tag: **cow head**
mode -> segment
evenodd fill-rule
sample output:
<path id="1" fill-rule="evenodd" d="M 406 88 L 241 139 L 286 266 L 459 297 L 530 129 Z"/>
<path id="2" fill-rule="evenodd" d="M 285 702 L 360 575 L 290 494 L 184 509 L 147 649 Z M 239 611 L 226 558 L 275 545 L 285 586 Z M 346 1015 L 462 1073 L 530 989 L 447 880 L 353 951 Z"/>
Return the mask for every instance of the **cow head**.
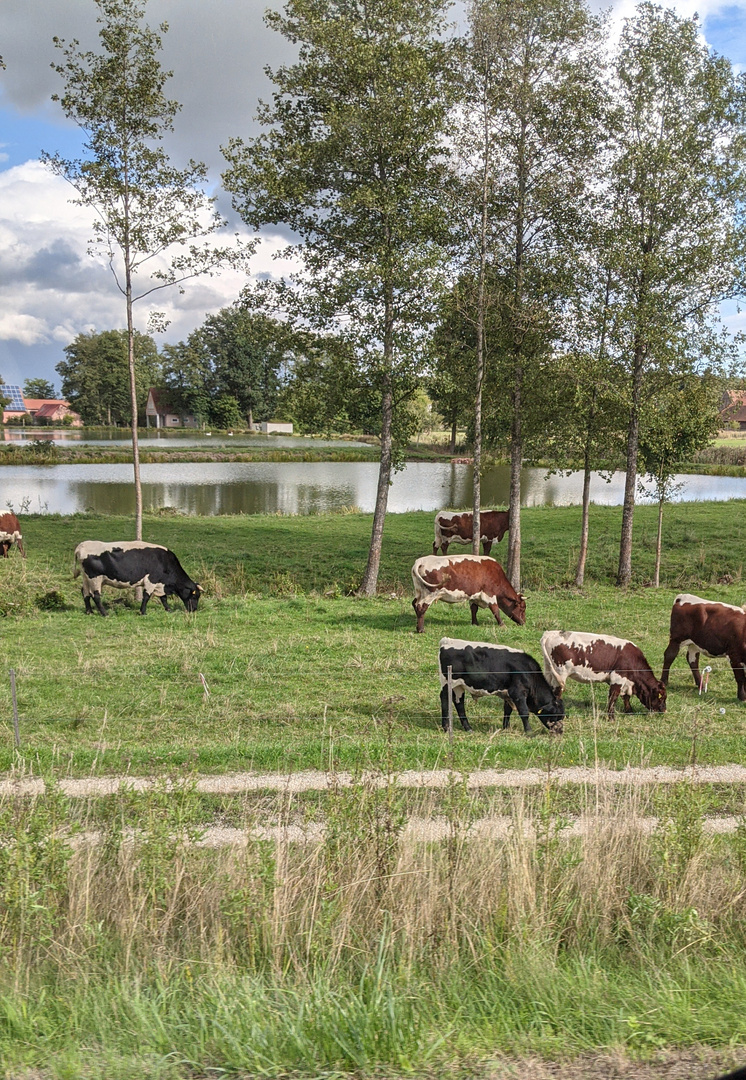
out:
<path id="1" fill-rule="evenodd" d="M 526 620 L 526 600 L 521 594 L 517 594 L 513 597 L 506 597 L 500 601 L 500 606 L 506 615 L 519 625 L 524 625 Z"/>
<path id="2" fill-rule="evenodd" d="M 178 594 L 184 603 L 188 612 L 194 612 L 197 610 L 199 598 L 203 591 L 203 587 L 189 580 L 184 586 L 178 589 Z"/>
<path id="3" fill-rule="evenodd" d="M 657 681 L 652 687 L 647 687 L 643 688 L 639 696 L 643 704 L 649 711 L 662 713 L 666 711 L 666 705 L 667 689 L 665 684 L 661 681 Z"/>
<path id="4" fill-rule="evenodd" d="M 539 710 L 537 714 L 538 717 L 550 733 L 559 735 L 563 733 L 563 723 L 565 715 L 565 710 L 563 700 L 555 693 L 553 697 L 552 703 Z"/>

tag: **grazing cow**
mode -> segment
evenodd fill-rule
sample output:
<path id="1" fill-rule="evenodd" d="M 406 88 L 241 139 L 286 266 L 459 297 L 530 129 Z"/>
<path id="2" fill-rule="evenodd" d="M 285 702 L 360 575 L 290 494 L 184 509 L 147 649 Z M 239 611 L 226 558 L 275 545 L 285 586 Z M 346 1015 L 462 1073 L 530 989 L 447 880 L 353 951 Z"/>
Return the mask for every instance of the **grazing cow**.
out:
<path id="1" fill-rule="evenodd" d="M 25 558 L 25 553 L 22 541 L 22 535 L 19 522 L 15 514 L 11 513 L 0 514 L 0 546 L 3 558 L 8 558 L 8 553 L 11 546 L 16 543 L 21 555 Z"/>
<path id="2" fill-rule="evenodd" d="M 703 599 L 689 594 L 680 594 L 675 598 L 671 613 L 669 644 L 664 654 L 662 680 L 664 684 L 668 683 L 670 668 L 682 645 L 687 646 L 687 658 L 697 687 L 701 688 L 701 678 L 699 670 L 699 654 L 703 652 L 707 656 L 728 656 L 737 685 L 738 700 L 746 701 L 746 609 L 725 603 Z"/>
<path id="3" fill-rule="evenodd" d="M 512 708 L 516 709 L 523 723 L 525 734 L 532 734 L 529 722 L 529 712 L 534 713 L 549 731 L 556 734 L 562 734 L 565 709 L 560 697 L 546 680 L 537 661 L 526 652 L 505 646 L 447 638 L 442 638 L 439 645 L 439 670 L 441 689 L 440 693 L 443 729 L 448 731 L 448 687 L 447 668 L 452 667 L 452 696 L 463 730 L 471 730 L 465 713 L 464 696 L 467 691 L 474 698 L 487 695 L 498 695 L 504 699 L 503 729 L 509 728 Z"/>
<path id="4" fill-rule="evenodd" d="M 473 539 L 473 513 L 442 510 L 437 513 L 434 525 L 435 536 L 432 554 L 437 555 L 440 547 L 443 555 L 447 554 L 449 544 L 453 542 L 461 544 L 471 543 Z M 481 511 L 480 516 L 480 537 L 485 555 L 489 555 L 494 542 L 500 542 L 509 527 L 509 511 Z"/>
<path id="5" fill-rule="evenodd" d="M 607 709 L 610 720 L 614 716 L 615 704 L 619 694 L 624 694 L 624 712 L 631 712 L 630 696 L 634 693 L 650 712 L 664 712 L 666 708 L 666 685 L 656 678 L 641 650 L 630 641 L 612 636 L 571 631 L 546 631 L 540 640 L 544 659 L 544 673 L 551 684 L 558 687 L 561 695 L 568 678 L 587 683 L 606 682 L 610 686 Z"/>
<path id="6" fill-rule="evenodd" d="M 525 599 L 513 589 L 500 564 L 488 556 L 466 555 L 447 557 L 428 555 L 417 560 L 412 569 L 415 597 L 412 603 L 417 617 L 417 633 L 424 631 L 424 616 L 429 606 L 437 600 L 442 600 L 448 603 L 456 603 L 468 600 L 471 606 L 472 625 L 477 625 L 477 611 L 479 607 L 489 608 L 499 625 L 503 625 L 500 615 L 500 609 L 520 626 L 525 623 Z"/>
<path id="7" fill-rule="evenodd" d="M 76 547 L 74 577 L 83 576 L 82 593 L 87 614 L 92 614 L 91 596 L 101 616 L 106 616 L 107 612 L 101 601 L 101 587 L 105 584 L 118 588 L 142 587 L 144 592 L 139 614 L 145 615 L 148 602 L 153 595 L 159 598 L 165 610 L 169 611 L 167 596 L 178 595 L 189 612 L 196 611 L 202 587 L 188 577 L 175 554 L 165 547 L 140 541 L 112 542 L 84 541 Z"/>

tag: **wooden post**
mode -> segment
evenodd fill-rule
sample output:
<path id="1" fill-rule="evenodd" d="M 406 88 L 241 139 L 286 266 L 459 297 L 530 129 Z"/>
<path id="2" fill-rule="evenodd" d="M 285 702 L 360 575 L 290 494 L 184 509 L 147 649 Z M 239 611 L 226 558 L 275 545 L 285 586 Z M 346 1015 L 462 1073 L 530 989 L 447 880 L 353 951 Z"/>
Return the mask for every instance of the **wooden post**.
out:
<path id="1" fill-rule="evenodd" d="M 448 711 L 448 723 L 449 751 L 452 765 L 453 751 L 453 717 L 452 712 L 453 708 L 452 689 L 452 667 L 450 664 L 447 668 Z"/>
<path id="2" fill-rule="evenodd" d="M 15 678 L 15 669 L 9 669 L 12 700 L 14 728 L 15 744 L 16 749 L 20 751 L 20 739 L 19 722 L 17 702 Z"/>

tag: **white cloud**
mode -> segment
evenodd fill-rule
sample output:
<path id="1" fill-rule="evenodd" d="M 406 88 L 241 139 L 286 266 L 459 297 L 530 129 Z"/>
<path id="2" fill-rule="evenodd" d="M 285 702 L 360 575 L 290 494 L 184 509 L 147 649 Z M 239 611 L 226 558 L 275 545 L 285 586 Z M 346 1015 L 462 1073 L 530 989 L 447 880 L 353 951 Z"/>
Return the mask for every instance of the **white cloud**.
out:
<path id="1" fill-rule="evenodd" d="M 91 210 L 72 204 L 73 189 L 36 160 L 0 173 L 0 339 L 34 346 L 56 342 L 66 345 L 79 333 L 124 326 L 124 304 L 105 259 L 87 254 L 92 225 Z M 159 292 L 136 305 L 137 326 L 145 331 L 151 308 L 164 312 L 170 324 L 164 340 L 181 340 L 210 313 L 235 301 L 248 278 L 242 271 L 228 269 L 218 274 L 185 282 L 183 294 L 173 288 Z M 273 258 L 287 243 L 278 235 L 263 238 L 251 263 L 252 273 L 278 276 L 292 267 Z"/>

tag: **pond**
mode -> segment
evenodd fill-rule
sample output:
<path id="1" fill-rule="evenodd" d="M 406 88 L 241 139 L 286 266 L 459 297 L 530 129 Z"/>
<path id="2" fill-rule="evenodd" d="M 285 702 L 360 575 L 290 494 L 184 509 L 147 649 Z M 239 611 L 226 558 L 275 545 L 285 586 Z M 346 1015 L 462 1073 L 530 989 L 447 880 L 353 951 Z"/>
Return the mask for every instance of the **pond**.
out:
<path id="1" fill-rule="evenodd" d="M 376 462 L 263 463 L 162 463 L 142 465 L 143 497 L 146 511 L 168 506 L 189 514 L 211 515 L 245 513 L 310 514 L 354 508 L 370 513 L 374 508 L 378 470 Z M 90 465 L 8 466 L 0 468 L 0 507 L 4 510 L 9 503 L 16 511 L 69 513 L 90 510 L 102 513 L 133 514 L 132 466 L 128 464 Z M 389 497 L 390 512 L 468 507 L 471 500 L 472 469 L 470 465 L 425 462 L 411 463 L 394 477 Z M 579 504 L 582 496 L 582 473 L 548 476 L 545 469 L 527 468 L 522 473 L 522 504 L 527 506 Z M 677 478 L 681 485 L 676 500 L 723 500 L 746 497 L 746 478 L 687 475 Z M 509 468 L 501 465 L 488 470 L 482 481 L 483 506 L 507 505 L 509 487 Z M 594 503 L 622 505 L 625 475 L 616 472 L 609 483 L 594 474 L 591 492 Z M 639 502 L 653 501 L 640 492 Z"/>

